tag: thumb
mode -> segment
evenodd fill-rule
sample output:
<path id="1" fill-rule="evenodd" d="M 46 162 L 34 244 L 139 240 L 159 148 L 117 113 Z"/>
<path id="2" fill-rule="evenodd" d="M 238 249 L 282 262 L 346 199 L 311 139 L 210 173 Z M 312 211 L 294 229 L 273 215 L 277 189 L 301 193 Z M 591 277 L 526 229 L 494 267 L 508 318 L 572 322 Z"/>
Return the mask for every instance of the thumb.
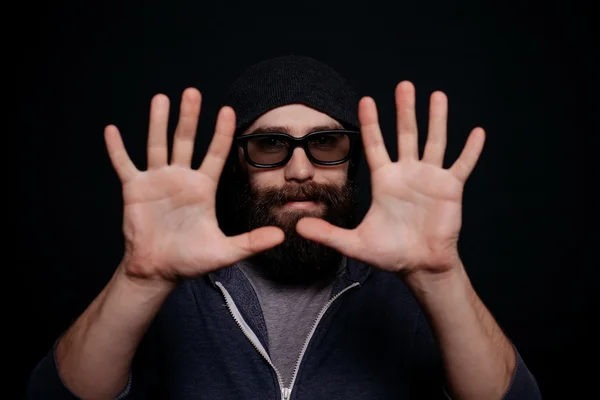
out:
<path id="1" fill-rule="evenodd" d="M 306 217 L 301 219 L 297 224 L 296 229 L 299 234 L 305 238 L 330 247 L 350 258 L 359 258 L 360 248 L 361 243 L 355 230 L 346 229 L 338 227 L 320 218 Z"/>
<path id="2" fill-rule="evenodd" d="M 227 263 L 234 263 L 242 259 L 246 258 L 273 247 L 283 242 L 284 238 L 284 232 L 279 228 L 271 226 L 254 229 L 251 231 L 228 238 L 231 244 L 232 249 L 229 253 L 231 258 Z"/>

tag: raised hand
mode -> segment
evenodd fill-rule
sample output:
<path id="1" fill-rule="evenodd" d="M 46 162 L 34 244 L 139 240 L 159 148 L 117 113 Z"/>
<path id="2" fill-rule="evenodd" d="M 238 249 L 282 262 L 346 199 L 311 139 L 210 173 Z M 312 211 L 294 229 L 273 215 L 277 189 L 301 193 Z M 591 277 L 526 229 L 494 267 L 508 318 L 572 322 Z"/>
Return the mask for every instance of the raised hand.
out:
<path id="1" fill-rule="evenodd" d="M 360 225 L 354 229 L 348 230 L 337 227 L 321 219 L 305 218 L 298 222 L 297 229 L 302 236 L 329 246 L 352 258 L 358 259 L 380 268 L 405 274 L 417 271 L 443 272 L 460 264 L 457 245 L 461 225 L 463 188 L 481 153 L 485 138 L 484 129 L 478 128 L 473 129 L 461 154 L 449 169 L 444 169 L 443 164 L 446 142 L 447 98 L 442 92 L 436 92 L 431 95 L 429 130 L 423 157 L 419 160 L 414 87 L 410 82 L 401 82 L 396 89 L 397 122 L 399 153 L 399 161 L 392 162 L 385 147 L 378 121 L 376 106 L 372 98 L 362 98 L 359 107 L 359 117 L 366 158 L 371 171 L 372 193 L 372 204 Z"/>
<path id="2" fill-rule="evenodd" d="M 169 99 L 160 93 L 152 99 L 147 150 L 148 166 L 146 171 L 138 170 L 127 154 L 118 129 L 112 125 L 105 128 L 105 139 L 110 159 L 122 183 L 124 206 L 124 217 L 123 226 L 126 243 L 125 264 L 128 275 L 139 278 L 175 282 L 185 278 L 192 278 L 228 265 L 283 242 L 284 233 L 277 227 L 264 227 L 233 237 L 226 237 L 219 227 L 216 216 L 215 201 L 218 182 L 232 143 L 235 127 L 235 113 L 230 107 L 220 109 L 214 135 L 200 169 L 191 169 L 191 163 L 202 95 L 195 89 L 189 88 L 184 91 L 181 102 L 180 115 L 174 136 L 171 160 L 168 160 L 167 132 L 169 109 Z"/>

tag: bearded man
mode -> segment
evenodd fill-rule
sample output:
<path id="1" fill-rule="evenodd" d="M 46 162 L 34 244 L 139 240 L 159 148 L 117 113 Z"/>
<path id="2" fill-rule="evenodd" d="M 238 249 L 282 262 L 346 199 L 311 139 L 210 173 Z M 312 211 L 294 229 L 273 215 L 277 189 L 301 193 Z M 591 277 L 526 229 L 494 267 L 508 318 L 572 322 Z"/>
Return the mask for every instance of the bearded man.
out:
<path id="1" fill-rule="evenodd" d="M 147 171 L 138 170 L 128 156 L 116 126 L 105 127 L 106 148 L 123 188 L 126 251 L 109 284 L 58 340 L 30 377 L 28 393 L 30 399 L 357 399 L 541 399 L 537 384 L 518 352 L 476 294 L 468 278 L 457 247 L 461 224 L 463 188 L 482 151 L 485 135 L 482 128 L 473 129 L 459 158 L 448 168 L 442 168 L 446 142 L 447 97 L 441 91 L 431 94 L 429 132 L 423 155 L 419 158 L 415 109 L 415 88 L 406 80 L 396 87 L 399 159 L 392 162 L 385 147 L 373 98 L 359 97 L 338 72 L 315 59 L 289 55 L 260 62 L 243 72 L 232 84 L 218 116 L 214 136 L 199 169 L 190 168 L 202 95 L 194 87 L 184 91 L 170 159 L 167 144 L 169 98 L 157 94 L 151 103 Z M 370 170 L 372 187 L 370 208 L 361 221 L 356 220 L 356 171 L 363 152 Z"/>

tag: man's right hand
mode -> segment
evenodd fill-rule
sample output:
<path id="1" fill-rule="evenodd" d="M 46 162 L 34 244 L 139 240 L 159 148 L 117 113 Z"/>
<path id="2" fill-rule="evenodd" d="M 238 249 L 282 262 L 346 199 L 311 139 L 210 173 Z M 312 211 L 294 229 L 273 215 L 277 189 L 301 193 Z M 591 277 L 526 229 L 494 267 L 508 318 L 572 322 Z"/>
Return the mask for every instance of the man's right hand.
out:
<path id="1" fill-rule="evenodd" d="M 232 144 L 235 128 L 235 113 L 230 107 L 223 107 L 219 113 L 213 138 L 200 168 L 196 170 L 191 168 L 191 163 L 202 96 L 197 89 L 189 88 L 183 92 L 179 119 L 174 136 L 172 154 L 169 162 L 167 133 L 169 110 L 169 99 L 160 93 L 152 99 L 147 149 L 148 167 L 146 171 L 138 170 L 127 154 L 118 129 L 113 124 L 105 128 L 105 139 L 110 159 L 122 183 L 124 206 L 123 226 L 126 243 L 126 252 L 121 267 L 126 276 L 146 282 L 163 283 L 174 286 L 181 279 L 197 277 L 211 271 L 224 267 L 281 243 L 284 237 L 283 231 L 275 227 L 263 227 L 237 236 L 227 237 L 220 229 L 216 217 L 215 200 L 218 183 Z"/>
<path id="2" fill-rule="evenodd" d="M 180 280 L 200 276 L 212 270 L 224 267 L 278 244 L 284 239 L 283 231 L 275 227 L 265 227 L 233 237 L 226 237 L 219 227 L 216 216 L 215 201 L 219 178 L 230 150 L 235 130 L 235 116 L 232 108 L 224 107 L 219 113 L 215 134 L 199 170 L 190 169 L 202 95 L 195 89 L 189 88 L 183 94 L 179 121 L 174 135 L 172 157 L 168 162 L 167 135 L 169 100 L 165 95 L 157 95 L 152 99 L 148 145 L 148 167 L 146 171 L 139 171 L 128 156 L 117 128 L 111 125 L 105 129 L 106 144 L 111 161 L 122 183 L 124 200 L 124 232 L 126 240 L 126 251 L 123 259 L 112 278 L 100 293 L 59 340 L 56 349 L 56 363 L 62 383 L 80 398 L 99 399 L 114 398 L 126 388 L 133 359 L 140 342 L 164 302 Z M 32 388 L 42 394 L 45 384 Z"/>

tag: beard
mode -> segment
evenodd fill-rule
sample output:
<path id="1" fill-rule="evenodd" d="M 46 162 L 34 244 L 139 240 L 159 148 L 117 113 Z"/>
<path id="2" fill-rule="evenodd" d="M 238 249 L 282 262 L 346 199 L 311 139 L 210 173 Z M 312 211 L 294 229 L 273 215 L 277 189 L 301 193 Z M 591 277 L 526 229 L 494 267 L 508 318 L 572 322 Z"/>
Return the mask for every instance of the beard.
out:
<path id="1" fill-rule="evenodd" d="M 353 228 L 357 201 L 355 184 L 349 180 L 343 185 L 324 184 L 313 182 L 276 187 L 256 188 L 246 181 L 237 186 L 237 214 L 239 223 L 248 231 L 265 226 L 276 226 L 283 230 L 285 238 L 281 244 L 255 255 L 248 260 L 259 273 L 269 280 L 285 284 L 309 284 L 334 278 L 340 267 L 342 255 L 334 249 L 304 238 L 297 233 L 296 224 L 303 217 L 316 217 L 321 218 L 334 225 L 344 228 Z M 312 200 L 318 205 L 312 210 L 284 208 L 284 204 L 295 199 Z"/>

